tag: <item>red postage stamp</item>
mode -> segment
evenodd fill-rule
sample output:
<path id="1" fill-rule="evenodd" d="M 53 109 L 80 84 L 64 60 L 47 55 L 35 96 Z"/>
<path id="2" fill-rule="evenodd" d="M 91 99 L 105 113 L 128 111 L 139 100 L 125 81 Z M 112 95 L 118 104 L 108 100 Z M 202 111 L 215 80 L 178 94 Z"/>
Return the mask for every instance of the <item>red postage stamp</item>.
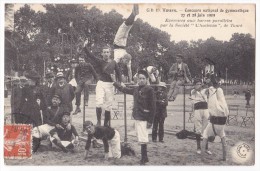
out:
<path id="1" fill-rule="evenodd" d="M 31 158 L 31 147 L 32 149 L 31 140 L 31 129 L 32 129 L 31 125 L 21 124 L 15 124 L 13 125 L 4 125 L 4 157 L 10 159 L 26 159 Z"/>

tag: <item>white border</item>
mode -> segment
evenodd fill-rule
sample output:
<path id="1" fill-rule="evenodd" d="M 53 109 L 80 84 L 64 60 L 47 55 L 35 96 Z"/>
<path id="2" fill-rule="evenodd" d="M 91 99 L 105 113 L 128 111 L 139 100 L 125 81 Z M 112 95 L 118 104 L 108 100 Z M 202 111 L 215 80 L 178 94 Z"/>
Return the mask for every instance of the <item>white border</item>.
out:
<path id="1" fill-rule="evenodd" d="M 27 171 L 34 171 L 38 169 L 57 169 L 61 170 L 66 171 L 73 169 L 82 170 L 86 170 L 91 169 L 91 171 L 100 170 L 106 170 L 121 171 L 122 169 L 133 170 L 137 171 L 138 170 L 156 170 L 160 169 L 167 170 L 194 170 L 194 169 L 202 171 L 206 170 L 217 171 L 224 171 L 232 169 L 233 170 L 244 170 L 253 171 L 260 170 L 260 161 L 259 154 L 260 156 L 259 132 L 260 128 L 259 119 L 259 106 L 256 105 L 255 111 L 256 115 L 255 134 L 255 155 L 256 153 L 255 162 L 255 166 L 248 167 L 246 166 L 183 166 L 144 166 L 146 167 L 134 166 L 130 167 L 130 166 L 95 167 L 87 166 L 63 166 L 65 167 L 57 166 L 39 166 L 20 166 L 8 166 L 4 165 L 3 154 L 3 128 L 4 120 L 3 122 L 4 106 L 4 71 L 4 3 L 74 3 L 72 4 L 81 3 L 138 3 L 256 3 L 256 30 L 259 30 L 259 8 L 260 2 L 257 0 L 212 0 L 159 0 L 147 0 L 149 1 L 141 0 L 115 0 L 111 1 L 99 0 L 72 0 L 74 1 L 68 0 L 19 0 L 2 0 L 0 3 L 0 22 L 1 30 L 0 34 L 1 38 L 1 47 L 0 54 L 1 52 L 0 63 L 1 75 L 0 80 L 1 82 L 0 87 L 1 96 L 0 107 L 1 111 L 0 116 L 1 116 L 0 121 L 0 170 L 10 171 L 14 170 Z M 255 85 L 257 86 L 259 82 L 259 74 L 257 74 L 259 70 L 259 60 L 257 57 L 259 57 L 259 50 L 260 49 L 256 48 L 256 79 L 255 78 L 256 83 Z M 255 104 L 259 104 L 259 99 L 258 101 L 259 93 L 259 89 L 255 88 L 255 94 L 256 98 Z M 259 45 L 259 34 L 256 33 L 256 47 L 260 46 Z"/>

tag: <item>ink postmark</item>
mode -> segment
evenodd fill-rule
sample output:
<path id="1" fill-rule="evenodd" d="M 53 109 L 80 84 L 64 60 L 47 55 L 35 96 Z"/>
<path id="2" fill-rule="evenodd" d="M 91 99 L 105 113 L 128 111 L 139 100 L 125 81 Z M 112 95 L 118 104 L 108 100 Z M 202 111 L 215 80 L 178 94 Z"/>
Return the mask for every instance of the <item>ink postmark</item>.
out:
<path id="1" fill-rule="evenodd" d="M 254 154 L 252 146 L 248 143 L 244 142 L 238 142 L 231 150 L 231 155 L 234 162 L 242 164 L 251 163 L 253 160 L 253 154 Z"/>

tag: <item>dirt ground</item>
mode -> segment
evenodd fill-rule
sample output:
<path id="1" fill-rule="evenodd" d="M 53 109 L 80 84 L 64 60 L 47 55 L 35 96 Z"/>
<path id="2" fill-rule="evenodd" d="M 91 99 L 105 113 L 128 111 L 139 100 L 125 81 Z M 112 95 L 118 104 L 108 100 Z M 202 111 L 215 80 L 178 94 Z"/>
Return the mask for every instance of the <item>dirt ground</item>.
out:
<path id="1" fill-rule="evenodd" d="M 245 114 L 245 101 L 243 96 L 237 97 L 227 96 L 228 105 L 235 104 L 239 105 L 238 124 L 232 123 L 226 127 L 227 142 L 228 146 L 227 161 L 224 162 L 220 160 L 222 157 L 222 146 L 218 138 L 216 138 L 215 142 L 209 144 L 209 148 L 213 154 L 211 155 L 206 155 L 206 158 L 202 163 L 200 155 L 196 153 L 196 144 L 195 140 L 187 139 L 182 140 L 176 138 L 176 136 L 172 134 L 165 134 L 164 139 L 165 143 L 155 142 L 157 143 L 151 142 L 151 136 L 149 136 L 150 142 L 148 145 L 148 153 L 149 161 L 146 165 L 254 165 L 254 156 L 255 140 L 254 142 L 255 129 L 252 123 L 248 124 L 247 127 L 241 127 L 242 118 Z M 85 142 L 81 141 L 79 146 L 74 153 L 64 153 L 58 149 L 54 148 L 48 148 L 44 140 L 38 152 L 32 155 L 32 159 L 21 160 L 5 159 L 5 164 L 8 165 L 86 165 L 139 165 L 140 155 L 140 147 L 134 134 L 133 120 L 131 120 L 132 98 L 131 96 L 127 96 L 127 133 L 127 142 L 131 144 L 136 153 L 136 156 L 123 156 L 119 159 L 115 160 L 114 159 L 104 160 L 104 147 L 97 149 L 91 148 L 90 151 L 91 157 L 84 161 L 84 152 Z M 177 132 L 183 129 L 183 96 L 179 95 L 175 101 L 169 103 L 168 109 L 168 116 L 165 122 L 165 129 L 171 132 Z M 237 143 L 240 143 L 243 142 L 250 146 L 250 150 L 253 154 L 252 159 L 243 163 L 239 162 L 234 159 L 234 148 L 237 148 Z M 121 141 L 125 141 L 125 135 L 123 114 L 119 114 L 119 119 L 113 119 L 110 124 L 121 133 Z M 96 122 L 95 109 L 95 96 L 91 94 L 90 99 L 89 106 L 86 110 L 86 119 Z M 79 134 L 81 134 L 83 118 L 82 113 L 77 115 L 72 115 L 72 122 L 76 127 Z M 186 98 L 186 103 L 187 107 L 185 127 L 188 130 L 193 130 L 193 123 L 188 121 L 190 105 L 189 100 Z M 9 99 L 5 99 L 5 114 L 10 113 L 10 106 Z M 118 102 L 123 101 L 123 95 L 116 95 L 114 107 L 116 107 Z M 254 98 L 251 101 L 251 106 L 254 106 Z M 114 113 L 112 113 L 113 118 Z"/>

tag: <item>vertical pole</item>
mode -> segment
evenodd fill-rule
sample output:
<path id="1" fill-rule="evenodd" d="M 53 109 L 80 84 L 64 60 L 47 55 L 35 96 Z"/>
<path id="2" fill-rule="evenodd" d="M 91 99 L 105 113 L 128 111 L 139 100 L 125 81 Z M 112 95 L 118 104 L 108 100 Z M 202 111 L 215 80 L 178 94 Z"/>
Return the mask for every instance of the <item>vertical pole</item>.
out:
<path id="1" fill-rule="evenodd" d="M 46 63 L 44 58 L 44 75 L 43 73 L 44 77 L 45 79 L 46 67 Z"/>
<path id="2" fill-rule="evenodd" d="M 184 96 L 183 103 L 183 128 L 185 131 L 185 104 L 186 106 L 185 101 L 185 84 L 183 84 L 184 89 L 183 92 L 183 98 Z"/>
<path id="3" fill-rule="evenodd" d="M 84 92 L 83 103 L 83 126 L 85 122 L 85 85 L 83 91 Z M 84 125 L 83 127 L 83 132 L 84 130 Z M 81 97 L 80 96 L 80 98 L 81 98 Z"/>
<path id="4" fill-rule="evenodd" d="M 227 71 L 228 69 L 226 67 L 226 92 L 225 92 L 227 96 Z"/>
<path id="5" fill-rule="evenodd" d="M 126 108 L 126 95 L 124 92 L 124 118 L 125 132 L 125 137 L 124 142 L 127 142 L 127 121 Z"/>

